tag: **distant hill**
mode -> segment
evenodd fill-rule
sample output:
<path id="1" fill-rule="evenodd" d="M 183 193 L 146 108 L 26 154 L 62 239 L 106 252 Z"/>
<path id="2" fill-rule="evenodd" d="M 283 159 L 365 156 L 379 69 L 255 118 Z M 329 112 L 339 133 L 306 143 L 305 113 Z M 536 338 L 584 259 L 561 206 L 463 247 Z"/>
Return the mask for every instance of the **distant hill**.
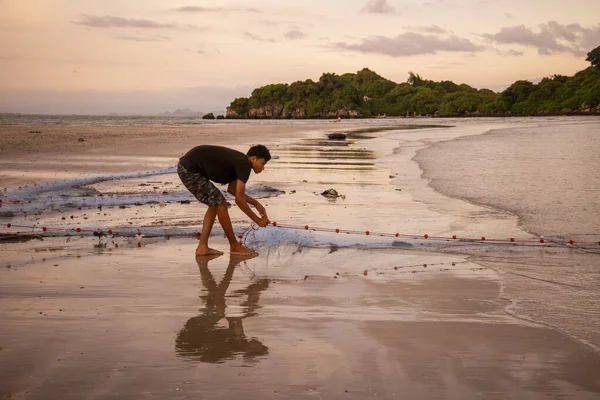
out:
<path id="1" fill-rule="evenodd" d="M 439 116 L 446 117 L 469 116 L 544 115 L 600 114 L 600 55 L 593 57 L 595 51 L 600 52 L 600 47 L 588 53 L 588 61 L 592 61 L 592 66 L 577 73 L 572 77 L 557 75 L 545 78 L 535 84 L 526 80 L 519 80 L 500 93 L 487 89 L 477 89 L 465 84 L 459 84 L 449 81 L 436 82 L 424 79 L 417 74 L 410 72 L 407 82 L 397 83 L 389 80 L 366 68 L 358 72 L 339 75 L 325 72 L 316 83 L 310 79 L 289 84 L 271 84 L 255 89 L 249 98 L 236 98 L 227 109 L 227 118 L 262 118 L 271 119 L 399 117 L 408 116 Z"/>
<path id="2" fill-rule="evenodd" d="M 183 108 L 185 109 L 178 109 L 173 112 L 165 112 L 157 114 L 155 115 L 160 116 L 173 116 L 194 117 L 201 117 L 205 115 L 205 113 L 194 111 L 188 108 Z"/>

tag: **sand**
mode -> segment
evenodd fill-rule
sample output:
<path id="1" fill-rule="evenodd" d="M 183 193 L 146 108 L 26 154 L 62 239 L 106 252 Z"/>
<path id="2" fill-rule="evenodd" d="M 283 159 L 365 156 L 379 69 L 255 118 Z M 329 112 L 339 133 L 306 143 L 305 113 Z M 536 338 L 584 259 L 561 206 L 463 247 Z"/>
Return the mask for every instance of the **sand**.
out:
<path id="1" fill-rule="evenodd" d="M 272 143 L 287 139 L 301 136 L 305 132 L 323 125 L 288 123 L 251 127 L 241 124 L 212 124 L 192 126 L 62 126 L 10 125 L 0 126 L 0 156 L 2 160 L 2 167 L 0 173 L 0 188 L 19 186 L 23 184 L 59 179 L 85 174 L 138 171 L 151 169 L 175 163 L 179 157 L 193 146 L 218 142 L 230 146 L 253 144 L 265 139 Z"/>
<path id="2" fill-rule="evenodd" d="M 597 399 L 600 395 L 600 354 L 558 331 L 510 316 L 497 271 L 478 265 L 455 249 L 440 252 L 416 248 L 374 248 L 383 244 L 373 237 L 371 247 L 311 247 L 285 242 L 259 248 L 260 257 L 249 259 L 225 256 L 195 259 L 196 239 L 132 238 L 99 239 L 76 236 L 0 244 L 0 398 L 35 399 L 263 398 L 386 399 L 541 399 L 554 398 Z M 323 165 L 323 154 L 293 149 L 295 140 L 332 127 L 324 123 L 300 126 L 205 126 L 197 128 L 128 127 L 1 127 L 2 187 L 89 174 L 122 172 L 166 168 L 193 144 L 217 142 L 243 148 L 259 139 L 282 153 L 296 151 L 314 156 Z M 312 172 L 310 158 L 303 159 L 300 171 L 273 165 L 274 174 L 260 179 L 309 180 L 311 188 L 282 187 L 287 195 L 264 199 L 274 215 L 300 221 L 315 213 L 331 223 L 345 216 L 344 227 L 355 228 L 362 204 L 350 196 L 347 202 L 325 200 L 313 193 L 331 184 Z M 197 223 L 201 210 L 182 205 L 169 205 L 158 218 L 156 206 L 149 205 L 101 214 L 82 209 L 40 216 L 43 221 L 59 222 L 61 215 L 72 214 L 79 223 L 89 222 L 127 224 L 134 209 L 146 223 L 169 218 L 173 224 Z M 368 165 L 353 165 L 349 171 L 333 170 L 349 195 L 372 190 L 367 184 L 355 184 L 351 176 L 368 177 L 369 182 L 388 179 L 382 171 Z M 383 207 L 371 220 L 376 228 L 392 217 Z M 43 132 L 32 147 L 20 136 L 35 130 Z M 425 217 L 415 218 L 408 229 L 425 224 L 436 230 L 436 225 Z M 213 246 L 227 251 L 227 243 L 217 235 L 210 240 Z M 279 232 L 271 228 L 256 233 L 259 241 Z M 367 147 L 351 160 L 370 160 Z M 232 210 L 234 224 L 243 224 L 239 210 Z M 498 217 L 506 225 L 497 231 L 509 230 L 510 218 Z M 376 192 L 384 204 L 390 193 Z M 419 215 L 418 207 L 405 211 Z"/>

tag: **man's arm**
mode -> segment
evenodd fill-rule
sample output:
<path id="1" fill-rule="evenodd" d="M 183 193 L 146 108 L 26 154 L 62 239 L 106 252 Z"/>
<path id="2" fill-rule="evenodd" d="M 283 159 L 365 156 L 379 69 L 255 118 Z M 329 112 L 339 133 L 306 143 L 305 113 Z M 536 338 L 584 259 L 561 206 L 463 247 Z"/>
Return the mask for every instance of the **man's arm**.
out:
<path id="1" fill-rule="evenodd" d="M 250 196 L 245 193 L 245 182 L 239 180 L 235 180 L 228 185 L 228 192 L 235 196 L 235 201 L 238 206 L 249 218 L 260 226 L 264 227 L 268 223 L 268 219 L 266 216 L 266 212 L 261 204 Z M 250 209 L 249 204 L 254 205 L 263 218 L 258 216 Z"/>

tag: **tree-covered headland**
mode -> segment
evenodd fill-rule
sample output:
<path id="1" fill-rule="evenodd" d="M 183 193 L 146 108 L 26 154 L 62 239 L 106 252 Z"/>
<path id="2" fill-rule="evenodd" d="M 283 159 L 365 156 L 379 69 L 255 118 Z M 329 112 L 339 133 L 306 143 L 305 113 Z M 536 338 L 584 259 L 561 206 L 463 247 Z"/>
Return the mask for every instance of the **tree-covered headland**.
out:
<path id="1" fill-rule="evenodd" d="M 324 73 L 317 82 L 309 79 L 288 84 L 271 84 L 255 89 L 249 98 L 236 98 L 227 109 L 227 118 L 365 118 L 383 116 L 437 116 L 444 117 L 477 116 L 594 114 L 600 114 L 600 46 L 588 53 L 587 61 L 592 65 L 572 76 L 556 75 L 542 79 L 538 84 L 523 79 L 515 82 L 502 92 L 497 93 L 487 89 L 477 89 L 465 84 L 459 84 L 449 81 L 432 82 L 410 71 L 407 82 L 397 83 L 389 80 L 366 68 L 358 72 L 339 75 L 332 73 Z"/>

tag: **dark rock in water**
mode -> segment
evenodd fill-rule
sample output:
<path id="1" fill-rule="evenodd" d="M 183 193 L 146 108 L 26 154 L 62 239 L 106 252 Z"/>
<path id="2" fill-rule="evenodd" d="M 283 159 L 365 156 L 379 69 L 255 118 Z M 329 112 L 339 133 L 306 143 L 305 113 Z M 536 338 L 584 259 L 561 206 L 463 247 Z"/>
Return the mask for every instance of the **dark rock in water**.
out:
<path id="1" fill-rule="evenodd" d="M 180 203 L 183 204 L 189 204 L 192 202 L 189 200 L 181 200 Z"/>
<path id="2" fill-rule="evenodd" d="M 215 117 L 213 113 L 209 113 L 205 115 L 201 118 L 204 119 L 213 119 L 214 121 Z"/>
<path id="3" fill-rule="evenodd" d="M 413 247 L 411 243 L 400 241 L 393 241 L 392 244 L 393 247 Z"/>
<path id="4" fill-rule="evenodd" d="M 343 132 L 334 132 L 329 134 L 328 133 L 328 138 L 332 140 L 345 140 L 347 135 Z"/>
<path id="5" fill-rule="evenodd" d="M 337 191 L 335 189 L 331 188 L 321 193 L 321 195 L 325 196 L 326 197 L 330 197 L 337 198 L 339 195 Z"/>
<path id="6" fill-rule="evenodd" d="M 321 193 L 321 195 L 325 197 L 334 199 L 340 197 L 343 199 L 347 198 L 346 197 L 346 196 L 342 194 L 338 194 L 338 193 L 335 189 L 331 188 Z"/>
<path id="7" fill-rule="evenodd" d="M 78 138 L 79 143 L 80 142 L 84 142 L 86 140 L 83 138 Z"/>
<path id="8" fill-rule="evenodd" d="M 216 119 L 218 120 L 225 119 L 225 116 L 223 115 L 217 115 Z"/>

